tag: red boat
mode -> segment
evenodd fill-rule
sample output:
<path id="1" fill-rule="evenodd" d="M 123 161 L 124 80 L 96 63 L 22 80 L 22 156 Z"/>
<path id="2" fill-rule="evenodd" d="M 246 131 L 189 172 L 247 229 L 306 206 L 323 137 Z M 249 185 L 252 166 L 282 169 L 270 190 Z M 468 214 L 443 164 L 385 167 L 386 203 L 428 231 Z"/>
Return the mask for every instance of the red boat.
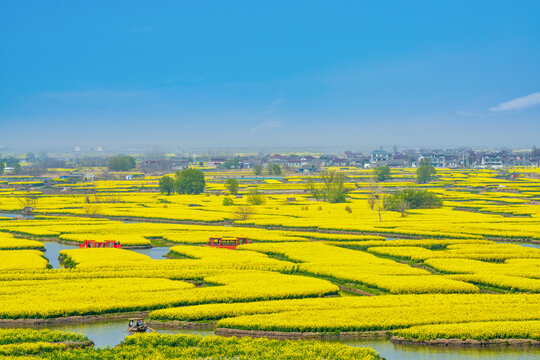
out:
<path id="1" fill-rule="evenodd" d="M 100 242 L 93 240 L 84 240 L 83 244 L 79 244 L 79 248 L 122 248 L 122 246 L 119 242 L 112 240 L 106 240 L 102 242 Z"/>
<path id="2" fill-rule="evenodd" d="M 237 246 L 246 244 L 253 243 L 253 241 L 248 239 L 245 237 L 226 238 L 224 237 L 210 237 L 209 240 L 208 244 L 204 246 L 216 247 L 219 248 L 236 249 Z"/>

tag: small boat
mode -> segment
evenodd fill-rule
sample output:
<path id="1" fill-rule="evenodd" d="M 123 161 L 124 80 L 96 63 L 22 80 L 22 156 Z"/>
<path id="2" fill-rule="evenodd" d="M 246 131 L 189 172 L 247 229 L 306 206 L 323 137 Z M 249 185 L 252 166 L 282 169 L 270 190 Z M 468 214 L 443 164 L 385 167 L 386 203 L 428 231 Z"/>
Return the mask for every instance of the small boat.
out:
<path id="1" fill-rule="evenodd" d="M 237 246 L 247 244 L 253 243 L 253 240 L 249 239 L 246 237 L 210 237 L 207 246 L 212 247 L 223 248 L 235 250 Z"/>
<path id="2" fill-rule="evenodd" d="M 139 318 L 130 318 L 129 321 L 127 332 L 146 332 L 148 328 L 149 329 L 153 331 L 153 329 L 149 328 L 145 323 L 144 325 L 144 320 Z"/>

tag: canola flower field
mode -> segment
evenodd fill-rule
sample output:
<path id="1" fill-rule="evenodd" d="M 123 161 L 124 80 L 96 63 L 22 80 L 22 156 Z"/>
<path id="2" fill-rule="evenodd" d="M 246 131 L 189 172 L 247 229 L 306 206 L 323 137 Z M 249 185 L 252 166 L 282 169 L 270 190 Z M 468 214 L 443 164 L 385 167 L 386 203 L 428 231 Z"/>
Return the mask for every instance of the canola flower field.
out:
<path id="1" fill-rule="evenodd" d="M 59 181 L 46 191 L 39 179 L 6 179 L 0 183 L 0 213 L 19 213 L 31 203 L 33 216 L 19 219 L 4 216 L 0 222 L 0 322 L 149 311 L 151 320 L 161 322 L 209 322 L 217 329 L 232 329 L 249 334 L 254 331 L 332 333 L 377 332 L 415 341 L 438 339 L 522 339 L 540 341 L 540 249 L 507 242 L 514 241 L 533 244 L 540 242 L 540 179 L 533 177 L 501 178 L 495 170 L 439 170 L 437 181 L 421 185 L 413 183 L 413 169 L 392 169 L 393 181 L 372 184 L 368 170 L 351 168 L 334 169 L 347 175 L 348 203 L 332 204 L 312 199 L 307 189 L 309 175 L 294 175 L 273 179 L 257 179 L 242 171 L 206 172 L 206 192 L 200 195 L 162 195 L 157 192 L 158 177 L 72 184 Z M 280 342 L 260 340 L 153 335 L 129 338 L 121 347 L 107 350 L 69 350 L 84 352 L 86 358 L 123 358 L 130 347 L 150 356 L 169 358 L 196 358 L 202 354 L 221 356 L 226 348 L 235 349 L 222 356 L 247 359 L 252 351 L 265 351 L 270 359 L 319 354 L 322 359 L 332 351 L 343 359 L 378 359 L 372 350 L 315 342 Z M 69 358 L 61 341 L 82 340 L 53 334 L 16 332 L 0 334 L 0 356 L 38 355 L 43 358 Z M 426 189 L 444 199 L 443 208 L 411 210 L 403 218 L 399 212 L 372 210 L 367 199 L 373 190 L 385 195 L 409 187 Z M 124 249 L 75 249 L 60 251 L 61 269 L 51 269 L 45 245 L 46 240 L 78 245 L 85 240 L 116 240 Z M 210 237 L 248 237 L 253 243 L 240 246 L 235 250 L 204 247 Z M 170 246 L 168 259 L 156 260 L 131 250 L 156 246 Z M 255 188 L 265 193 L 265 204 L 248 205 L 247 192 Z M 224 185 L 227 177 L 236 177 L 240 184 L 240 195 L 229 195 Z M 239 218 L 237 209 L 248 206 L 252 208 L 249 218 Z M 514 169 L 523 173 L 538 173 L 537 169 Z M 225 196 L 233 200 L 233 206 L 223 205 Z M 166 348 L 167 343 L 178 344 L 175 351 Z"/>

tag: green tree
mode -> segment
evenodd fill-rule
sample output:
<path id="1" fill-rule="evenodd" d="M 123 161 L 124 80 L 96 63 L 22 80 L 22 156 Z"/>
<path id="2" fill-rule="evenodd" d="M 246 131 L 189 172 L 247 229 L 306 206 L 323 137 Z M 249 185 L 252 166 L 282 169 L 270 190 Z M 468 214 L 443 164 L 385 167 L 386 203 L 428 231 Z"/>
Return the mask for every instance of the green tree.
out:
<path id="1" fill-rule="evenodd" d="M 231 159 L 226 161 L 222 164 L 218 166 L 218 168 L 223 169 L 239 169 L 240 167 L 240 159 L 236 158 L 235 159 Z"/>
<path id="2" fill-rule="evenodd" d="M 247 196 L 247 202 L 252 205 L 261 205 L 266 203 L 266 197 L 263 193 L 256 189 L 252 189 Z"/>
<path id="3" fill-rule="evenodd" d="M 199 194 L 203 192 L 205 185 L 204 174 L 202 171 L 194 169 L 185 169 L 187 170 L 178 171 L 176 174 L 175 189 L 178 194 Z"/>
<path id="4" fill-rule="evenodd" d="M 109 170 L 114 171 L 128 171 L 134 169 L 136 165 L 136 161 L 134 157 L 122 154 L 118 155 L 116 155 L 109 158 L 108 161 L 108 166 Z"/>
<path id="5" fill-rule="evenodd" d="M 169 195 L 174 192 L 175 182 L 171 177 L 167 176 L 163 176 L 159 181 L 159 185 L 160 191 L 163 194 Z"/>
<path id="6" fill-rule="evenodd" d="M 391 178 L 391 172 L 389 167 L 387 166 L 379 166 L 374 169 L 374 179 L 379 182 L 381 182 L 387 180 Z"/>
<path id="7" fill-rule="evenodd" d="M 311 179 L 309 179 L 309 188 L 312 195 L 318 200 L 327 201 L 331 203 L 341 203 L 346 201 L 346 196 L 347 190 L 345 186 L 345 182 L 346 178 L 342 173 L 338 173 L 334 171 L 326 171 L 321 174 L 321 179 L 322 185 L 320 186 Z"/>
<path id="8" fill-rule="evenodd" d="M 278 176 L 282 174 L 282 170 L 280 166 L 277 164 L 270 164 L 268 168 L 268 174 L 271 175 L 278 175 Z"/>
<path id="9" fill-rule="evenodd" d="M 407 209 L 421 209 L 438 208 L 442 206 L 442 200 L 436 195 L 426 190 L 406 189 L 394 193 L 389 197 L 385 199 L 385 206 L 386 210 L 399 211 L 403 217 Z"/>
<path id="10" fill-rule="evenodd" d="M 0 174 L 3 174 L 4 173 L 5 165 L 2 159 L 0 159 Z"/>
<path id="11" fill-rule="evenodd" d="M 417 181 L 419 184 L 423 184 L 428 183 L 432 180 L 433 177 L 436 173 L 436 171 L 432 164 L 431 160 L 427 158 L 423 158 L 420 162 L 416 172 L 417 172 Z"/>
<path id="12" fill-rule="evenodd" d="M 15 174 L 20 174 L 21 172 L 21 167 L 20 163 L 18 159 L 14 157 L 10 157 L 5 160 L 5 167 L 10 167 L 14 169 L 13 172 Z"/>
<path id="13" fill-rule="evenodd" d="M 405 217 L 407 213 L 407 211 L 410 207 L 410 206 L 409 202 L 404 199 L 399 199 L 395 204 L 395 208 L 394 210 L 399 212 L 401 213 L 401 217 Z"/>
<path id="14" fill-rule="evenodd" d="M 233 199 L 232 199 L 228 197 L 224 197 L 222 204 L 224 206 L 230 206 L 234 205 L 234 203 Z"/>
<path id="15" fill-rule="evenodd" d="M 262 166 L 257 164 L 253 166 L 253 171 L 254 175 L 260 176 L 262 173 Z"/>
<path id="16" fill-rule="evenodd" d="M 228 189 L 229 193 L 235 195 L 238 193 L 239 185 L 238 181 L 237 180 L 233 178 L 229 178 L 226 182 L 226 188 Z"/>

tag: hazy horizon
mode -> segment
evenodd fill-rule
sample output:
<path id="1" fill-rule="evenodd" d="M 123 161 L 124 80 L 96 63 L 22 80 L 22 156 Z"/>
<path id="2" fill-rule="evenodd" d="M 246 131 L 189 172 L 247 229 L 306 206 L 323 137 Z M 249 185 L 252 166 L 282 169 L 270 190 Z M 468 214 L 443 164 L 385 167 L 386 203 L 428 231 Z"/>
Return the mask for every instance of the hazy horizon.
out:
<path id="1" fill-rule="evenodd" d="M 361 149 L 388 148 L 449 148 L 454 147 L 529 148 L 537 144 L 540 132 L 540 3 L 533 1 L 512 2 L 494 1 L 465 2 L 391 1 L 382 3 L 332 2 L 172 2 L 114 2 L 24 1 L 3 4 L 0 19 L 0 149 L 32 150 L 98 146 L 112 150 L 128 146 L 150 147 L 156 145 L 166 149 L 210 148 L 214 149 L 311 148 Z"/>

